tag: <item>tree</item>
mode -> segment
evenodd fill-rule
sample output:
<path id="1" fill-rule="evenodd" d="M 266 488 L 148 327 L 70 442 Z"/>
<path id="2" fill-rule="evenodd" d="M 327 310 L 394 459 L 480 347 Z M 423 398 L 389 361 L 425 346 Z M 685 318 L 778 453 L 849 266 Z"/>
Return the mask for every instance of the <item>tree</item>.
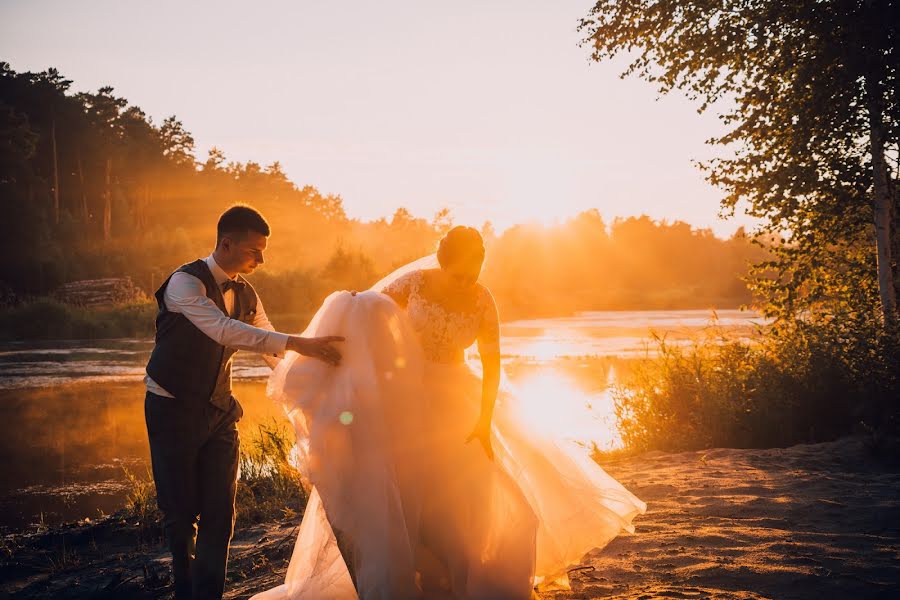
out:
<path id="1" fill-rule="evenodd" d="M 36 88 L 43 92 L 50 123 L 50 138 L 51 146 L 53 183 L 52 187 L 54 202 L 54 223 L 58 224 L 60 220 L 60 194 L 59 171 L 59 156 L 57 140 L 57 114 L 65 100 L 65 94 L 72 82 L 63 78 L 56 69 L 52 68 L 35 76 Z"/>
<path id="2" fill-rule="evenodd" d="M 193 137 L 185 128 L 182 122 L 173 115 L 165 119 L 159 130 L 159 135 L 163 149 L 163 154 L 176 165 L 193 168 L 195 163 L 195 143 Z"/>
<path id="3" fill-rule="evenodd" d="M 487 248 L 494 244 L 497 238 L 495 227 L 491 221 L 485 221 L 482 225 L 480 232 Z"/>
<path id="4" fill-rule="evenodd" d="M 288 178 L 279 160 L 264 168 L 264 172 L 270 177 L 272 181 L 281 184 L 288 182 Z"/>
<path id="5" fill-rule="evenodd" d="M 314 207 L 320 215 L 329 221 L 337 223 L 344 223 L 348 220 L 341 195 L 331 194 L 321 198 Z"/>
<path id="6" fill-rule="evenodd" d="M 734 156 L 704 164 L 710 182 L 724 187 L 723 212 L 731 215 L 739 203 L 747 202 L 750 214 L 765 219 L 758 234 L 786 234 L 785 243 L 775 248 L 777 259 L 761 264 L 758 273 L 768 275 L 760 287 L 773 300 L 769 306 L 779 316 L 796 314 L 834 296 L 833 273 L 844 273 L 842 286 L 871 291 L 873 304 L 880 304 L 883 321 L 888 326 L 896 322 L 900 272 L 893 251 L 900 243 L 896 187 L 900 132 L 900 27 L 900 4 L 895 0 L 780 0 L 701 2 L 686 3 L 673 0 L 599 1 L 578 27 L 593 48 L 592 59 L 600 61 L 629 50 L 633 58 L 623 76 L 635 73 L 657 84 L 663 94 L 678 88 L 700 103 L 700 112 L 716 105 L 730 131 L 710 142 L 734 147 Z M 860 247 L 875 248 L 862 254 Z"/>
<path id="7" fill-rule="evenodd" d="M 203 172 L 214 172 L 220 169 L 222 164 L 226 164 L 226 157 L 223 151 L 214 146 L 208 151 L 208 157 L 203 166 Z"/>
<path id="8" fill-rule="evenodd" d="M 402 228 L 409 227 L 415 222 L 415 219 L 409 210 L 405 207 L 400 207 L 395 210 L 390 223 L 392 227 Z"/>
<path id="9" fill-rule="evenodd" d="M 147 223 L 147 211 L 154 186 L 163 171 L 163 161 L 162 142 L 158 132 L 142 110 L 135 106 L 129 106 L 120 115 L 122 139 L 122 150 L 120 158 L 121 168 L 120 182 L 127 182 L 130 199 L 131 216 L 136 227 L 144 227 Z"/>
<path id="10" fill-rule="evenodd" d="M 27 182 L 32 175 L 29 163 L 35 153 L 38 136 L 30 127 L 27 117 L 16 112 L 12 107 L 0 102 L 0 186 L 7 186 L 20 185 Z"/>
<path id="11" fill-rule="evenodd" d="M 59 224 L 62 206 L 60 175 L 64 170 L 60 165 L 61 160 L 59 142 L 71 138 L 72 101 L 65 94 L 72 82 L 64 78 L 57 70 L 52 68 L 39 73 L 15 73 L 7 62 L 0 64 L 0 100 L 19 110 L 26 106 L 30 127 L 39 135 L 32 164 L 36 176 L 47 179 L 51 203 L 51 217 L 54 224 Z"/>
<path id="12" fill-rule="evenodd" d="M 441 235 L 446 234 L 453 226 L 453 217 L 450 209 L 445 207 L 439 210 L 435 215 L 432 222 L 432 227 Z"/>
<path id="13" fill-rule="evenodd" d="M 79 94 L 79 98 L 84 106 L 88 118 L 97 137 L 103 173 L 103 191 L 102 232 L 104 240 L 110 240 L 112 236 L 113 157 L 121 150 L 123 137 L 122 124 L 120 116 L 127 103 L 125 99 L 113 95 L 113 88 L 109 86 L 101 87 L 96 94 Z"/>

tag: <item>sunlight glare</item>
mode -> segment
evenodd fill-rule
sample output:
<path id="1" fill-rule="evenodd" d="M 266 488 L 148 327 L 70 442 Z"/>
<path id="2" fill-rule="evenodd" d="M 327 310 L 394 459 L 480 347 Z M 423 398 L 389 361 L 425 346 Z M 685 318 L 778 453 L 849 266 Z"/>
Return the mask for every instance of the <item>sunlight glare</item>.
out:
<path id="1" fill-rule="evenodd" d="M 609 385 L 615 382 L 614 370 L 610 369 L 608 384 L 602 391 L 590 393 L 580 388 L 572 378 L 555 369 L 545 369 L 516 383 L 516 394 L 523 419 L 531 426 L 545 431 L 553 436 L 572 440 L 589 446 L 594 443 L 602 450 L 610 450 L 622 447 L 621 437 L 616 427 L 614 405 Z"/>

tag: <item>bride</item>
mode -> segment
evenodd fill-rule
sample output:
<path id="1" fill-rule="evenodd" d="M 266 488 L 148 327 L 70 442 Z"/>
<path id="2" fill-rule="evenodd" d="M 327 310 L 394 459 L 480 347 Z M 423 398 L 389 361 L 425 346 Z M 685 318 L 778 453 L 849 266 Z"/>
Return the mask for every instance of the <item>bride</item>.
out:
<path id="1" fill-rule="evenodd" d="M 365 293 L 335 292 L 323 304 L 304 335 L 341 335 L 347 338 L 341 366 L 335 369 L 292 353 L 275 369 L 268 386 L 269 395 L 284 406 L 295 427 L 302 465 L 313 487 L 283 585 L 254 596 L 258 600 L 454 598 L 497 600 L 531 598 L 535 586 L 567 585 L 566 570 L 592 549 L 603 547 L 623 530 L 633 532 L 632 518 L 645 512 L 646 505 L 607 474 L 575 443 L 553 437 L 525 419 L 514 395 L 501 386 L 498 310 L 488 289 L 477 282 L 485 256 L 481 235 L 473 228 L 455 227 L 441 240 L 437 255 L 406 265 Z M 465 362 L 465 350 L 477 341 L 482 377 Z"/>

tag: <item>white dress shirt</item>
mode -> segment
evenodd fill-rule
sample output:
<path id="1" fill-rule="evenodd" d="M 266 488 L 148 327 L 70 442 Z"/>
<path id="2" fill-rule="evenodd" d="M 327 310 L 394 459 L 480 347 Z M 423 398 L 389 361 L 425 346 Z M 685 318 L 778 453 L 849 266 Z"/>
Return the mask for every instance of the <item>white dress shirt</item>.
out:
<path id="1" fill-rule="evenodd" d="M 229 317 L 206 295 L 206 288 L 201 280 L 187 273 L 179 271 L 173 274 L 165 291 L 164 300 L 167 311 L 181 313 L 202 332 L 221 345 L 262 354 L 269 366 L 274 368 L 284 353 L 289 336 L 275 331 L 264 310 L 261 300 L 257 299 L 257 306 L 252 325 Z M 204 259 L 219 287 L 229 278 L 211 255 Z M 144 380 L 148 391 L 159 396 L 174 397 L 147 374 Z M 226 310 L 230 315 L 234 305 L 235 290 L 230 289 L 222 294 Z"/>

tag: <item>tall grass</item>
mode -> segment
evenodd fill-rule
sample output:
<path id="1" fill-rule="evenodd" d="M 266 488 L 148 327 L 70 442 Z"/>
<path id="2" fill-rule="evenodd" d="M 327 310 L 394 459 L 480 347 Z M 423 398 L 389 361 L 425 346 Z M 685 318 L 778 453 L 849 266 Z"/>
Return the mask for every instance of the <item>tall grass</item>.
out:
<path id="1" fill-rule="evenodd" d="M 653 338 L 657 356 L 643 360 L 613 392 L 616 413 L 623 440 L 628 449 L 678 451 L 714 447 L 769 447 L 830 440 L 852 432 L 896 430 L 897 400 L 900 396 L 900 343 L 895 335 L 886 334 L 874 325 L 799 321 L 779 325 L 752 341 L 727 340 L 715 329 L 686 347 L 671 345 L 662 337 Z"/>
<path id="2" fill-rule="evenodd" d="M 299 471 L 289 460 L 294 438 L 287 423 L 273 419 L 268 423 L 259 424 L 248 444 L 242 444 L 236 505 L 238 522 L 246 523 L 257 523 L 278 517 L 292 517 L 303 512 L 307 499 L 305 483 Z"/>
<path id="3" fill-rule="evenodd" d="M 125 467 L 124 472 L 128 485 L 128 491 L 126 497 L 125 513 L 128 519 L 133 519 L 138 528 L 139 541 L 142 543 L 157 542 L 163 538 L 161 529 L 162 517 L 157 505 L 155 488 L 152 479 L 152 475 L 148 466 L 144 477 L 139 476 Z"/>
<path id="4" fill-rule="evenodd" d="M 294 439 L 287 423 L 274 420 L 258 425 L 247 440 L 241 444 L 240 459 L 240 472 L 237 484 L 236 507 L 236 528 L 285 517 L 293 518 L 302 513 L 307 500 L 305 483 L 299 471 L 289 462 Z M 145 476 L 139 476 L 126 469 L 125 474 L 129 485 L 124 516 L 139 527 L 141 541 L 152 541 L 161 539 L 161 524 L 162 516 L 157 507 L 156 491 L 148 468 Z"/>

